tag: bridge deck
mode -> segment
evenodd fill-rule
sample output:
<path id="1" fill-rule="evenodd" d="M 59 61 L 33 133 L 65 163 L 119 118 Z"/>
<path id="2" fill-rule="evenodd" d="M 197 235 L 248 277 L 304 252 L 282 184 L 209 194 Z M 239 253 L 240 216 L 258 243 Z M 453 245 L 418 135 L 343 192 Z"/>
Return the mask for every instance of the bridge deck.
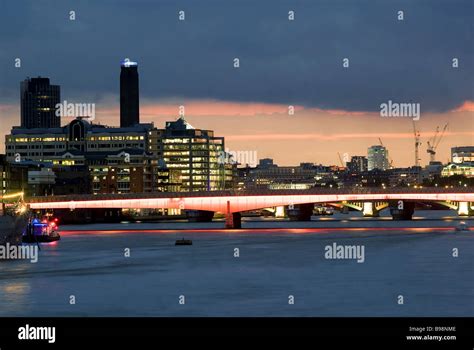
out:
<path id="1" fill-rule="evenodd" d="M 159 193 L 84 195 L 40 197 L 32 198 L 28 202 L 32 209 L 85 209 L 108 208 L 153 209 L 160 208 L 222 212 L 239 212 L 264 208 L 312 203 L 320 203 L 354 201 L 441 201 L 474 202 L 474 192 L 463 189 L 456 190 L 450 189 L 438 189 L 429 188 L 412 190 L 402 189 L 395 190 L 379 189 L 347 190 L 328 190 L 316 189 L 300 191 L 262 191 L 244 192 L 234 191 Z"/>
<path id="2" fill-rule="evenodd" d="M 392 188 L 388 189 L 374 188 L 325 189 L 319 188 L 315 188 L 304 190 L 269 190 L 247 191 L 233 191 L 235 190 L 221 191 L 189 192 L 152 192 L 119 194 L 93 194 L 52 196 L 30 197 L 26 200 L 29 203 L 35 203 L 73 201 L 128 199 L 169 198 L 211 197 L 226 197 L 249 196 L 281 196 L 304 195 L 354 195 L 377 194 L 449 194 L 474 193 L 474 188 L 470 187 L 460 188 L 449 188 L 428 187 L 424 188 Z"/>

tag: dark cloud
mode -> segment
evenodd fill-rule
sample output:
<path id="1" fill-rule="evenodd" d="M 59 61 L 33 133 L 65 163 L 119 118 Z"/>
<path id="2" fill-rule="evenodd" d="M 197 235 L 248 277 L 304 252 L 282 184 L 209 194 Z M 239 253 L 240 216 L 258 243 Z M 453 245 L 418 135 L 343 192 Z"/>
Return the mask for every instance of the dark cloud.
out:
<path id="1" fill-rule="evenodd" d="M 0 98 L 3 102 L 18 98 L 19 81 L 28 76 L 46 75 L 62 86 L 62 97 L 73 100 L 85 97 L 97 99 L 104 95 L 118 93 L 119 63 L 126 56 L 139 62 L 141 96 L 147 98 L 179 97 L 300 104 L 322 108 L 357 110 L 377 110 L 380 103 L 389 100 L 421 102 L 423 111 L 444 111 L 454 108 L 466 100 L 474 100 L 473 2 L 469 0 L 397 1 L 328 1 L 244 1 L 204 0 L 194 1 L 129 1 L 37 1 L 3 2 L 0 6 Z M 186 10 L 186 22 L 177 21 L 177 11 Z M 234 69 L 231 64 L 234 57 L 240 58 L 242 68 Z M 460 69 L 451 68 L 452 57 L 460 58 Z M 22 59 L 22 69 L 14 68 L 13 61 L 17 56 Z M 286 19 L 289 10 L 295 10 L 296 18 L 292 23 Z M 350 69 L 342 69 L 342 60 L 345 56 L 350 59 Z M 396 20 L 397 10 L 404 10 L 405 22 Z M 76 10 L 76 21 L 68 21 L 69 10 Z"/>

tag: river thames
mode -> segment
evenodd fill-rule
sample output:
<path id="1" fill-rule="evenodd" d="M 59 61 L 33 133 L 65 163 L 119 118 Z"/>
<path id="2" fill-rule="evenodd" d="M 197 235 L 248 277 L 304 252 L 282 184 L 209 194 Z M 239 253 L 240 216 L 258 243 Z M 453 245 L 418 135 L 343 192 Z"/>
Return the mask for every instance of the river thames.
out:
<path id="1" fill-rule="evenodd" d="M 453 211 L 416 211 L 414 221 L 392 221 L 389 217 L 363 218 L 357 213 L 320 217 L 310 222 L 295 222 L 250 218 L 244 220 L 242 230 L 224 230 L 222 221 L 207 223 L 170 222 L 75 225 L 61 227 L 62 241 L 42 245 L 37 264 L 25 260 L 0 262 L 0 316 L 437 316 L 474 316 L 474 231 L 456 232 L 452 229 L 462 221 L 474 228 L 474 220 L 459 219 Z M 359 263 L 354 259 L 326 259 L 325 250 L 332 245 L 364 247 L 364 261 Z M 193 240 L 193 246 L 174 246 L 175 241 L 182 238 Z"/>

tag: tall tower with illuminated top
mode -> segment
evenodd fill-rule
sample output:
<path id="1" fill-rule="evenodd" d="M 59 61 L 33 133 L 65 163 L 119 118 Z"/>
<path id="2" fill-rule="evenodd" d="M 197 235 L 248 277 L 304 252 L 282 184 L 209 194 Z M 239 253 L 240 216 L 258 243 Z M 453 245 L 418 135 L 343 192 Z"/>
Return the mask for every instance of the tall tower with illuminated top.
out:
<path id="1" fill-rule="evenodd" d="M 121 63 L 120 88 L 120 127 L 129 127 L 139 123 L 139 90 L 138 63 L 130 61 L 130 59 L 126 58 Z"/>

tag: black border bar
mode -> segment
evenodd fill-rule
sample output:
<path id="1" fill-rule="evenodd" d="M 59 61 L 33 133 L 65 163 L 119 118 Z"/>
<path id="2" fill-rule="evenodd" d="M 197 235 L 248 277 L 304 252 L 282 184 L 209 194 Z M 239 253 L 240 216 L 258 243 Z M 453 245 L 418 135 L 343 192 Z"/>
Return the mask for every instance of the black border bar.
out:
<path id="1" fill-rule="evenodd" d="M 335 344 L 360 345 L 368 344 L 389 345 L 399 344 L 405 347 L 450 348 L 474 348 L 474 318 L 435 318 L 431 317 L 409 318 L 404 317 L 396 318 L 311 318 L 266 317 L 250 318 L 242 317 L 238 318 L 192 317 L 188 318 L 158 317 L 137 318 L 133 317 L 103 317 L 20 318 L 13 317 L 9 318 L 0 318 L 0 350 L 36 347 L 49 348 L 62 348 L 75 345 L 88 346 L 104 342 L 110 345 L 141 344 L 145 345 L 154 339 L 169 336 L 182 338 L 188 336 L 229 336 L 233 337 L 250 336 L 267 336 L 271 337 L 292 336 L 304 337 L 308 336 L 320 338 L 321 342 L 331 342 Z M 19 328 L 28 325 L 38 327 L 56 327 L 56 341 L 52 345 L 45 340 L 18 340 Z M 408 340 L 407 336 L 417 336 L 443 336 L 456 336 L 456 340 Z M 455 327 L 455 331 L 435 331 L 436 327 Z M 409 327 L 417 327 L 425 331 L 412 331 Z"/>

